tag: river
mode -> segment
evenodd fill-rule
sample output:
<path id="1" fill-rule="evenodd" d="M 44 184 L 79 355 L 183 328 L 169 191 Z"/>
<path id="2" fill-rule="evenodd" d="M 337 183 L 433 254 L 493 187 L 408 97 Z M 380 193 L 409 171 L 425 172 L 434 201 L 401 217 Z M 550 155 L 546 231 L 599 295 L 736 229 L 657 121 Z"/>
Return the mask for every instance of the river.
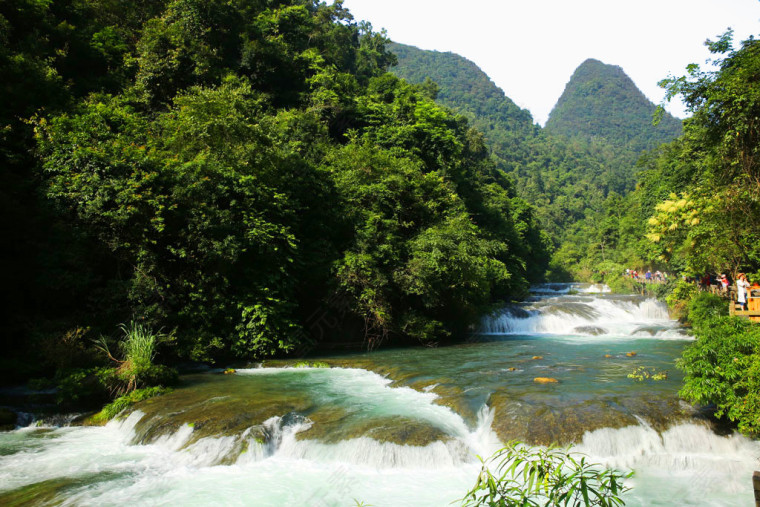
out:
<path id="1" fill-rule="evenodd" d="M 750 505 L 752 501 L 751 475 L 760 457 L 760 444 L 737 435 L 717 433 L 699 413 L 676 398 L 682 378 L 673 363 L 691 339 L 668 315 L 664 305 L 652 299 L 609 294 L 605 287 L 577 285 L 539 286 L 530 300 L 485 318 L 479 331 L 464 344 L 449 347 L 388 350 L 323 359 L 331 368 L 264 367 L 239 370 L 233 375 L 210 373 L 187 376 L 175 392 L 144 402 L 133 412 L 103 427 L 35 425 L 0 434 L 0 504 L 77 505 L 174 505 L 343 506 L 362 504 L 377 506 L 443 506 L 460 499 L 473 484 L 480 466 L 477 456 L 488 456 L 508 440 L 517 439 L 536 445 L 572 443 L 593 461 L 636 474 L 627 484 L 634 488 L 624 496 L 627 505 Z M 666 376 L 660 380 L 628 378 L 635 371 Z"/>

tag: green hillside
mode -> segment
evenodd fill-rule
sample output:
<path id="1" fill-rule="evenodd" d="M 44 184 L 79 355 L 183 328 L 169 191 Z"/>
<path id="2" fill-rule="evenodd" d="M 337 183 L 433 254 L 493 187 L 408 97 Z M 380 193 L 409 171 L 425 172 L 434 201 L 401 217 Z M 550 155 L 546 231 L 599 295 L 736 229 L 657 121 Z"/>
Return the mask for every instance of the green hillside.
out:
<path id="1" fill-rule="evenodd" d="M 414 84 L 420 84 L 430 80 L 437 84 L 437 102 L 467 117 L 474 126 L 484 133 L 489 144 L 497 155 L 503 156 L 509 151 L 516 150 L 525 151 L 521 143 L 527 139 L 536 135 L 540 129 L 534 122 L 529 111 L 520 108 L 473 62 L 455 53 L 423 50 L 415 47 L 397 43 L 391 43 L 388 48 L 397 56 L 398 64 L 390 70 L 398 76 Z"/>
<path id="2" fill-rule="evenodd" d="M 669 142 L 682 133 L 681 121 L 666 113 L 657 126 L 652 125 L 652 118 L 657 106 L 647 99 L 620 67 L 606 64 L 594 59 L 588 59 L 577 68 L 551 113 L 545 127 L 546 131 L 552 134 L 592 141 L 601 141 L 637 154 L 644 150 L 650 150 L 665 142 Z"/>

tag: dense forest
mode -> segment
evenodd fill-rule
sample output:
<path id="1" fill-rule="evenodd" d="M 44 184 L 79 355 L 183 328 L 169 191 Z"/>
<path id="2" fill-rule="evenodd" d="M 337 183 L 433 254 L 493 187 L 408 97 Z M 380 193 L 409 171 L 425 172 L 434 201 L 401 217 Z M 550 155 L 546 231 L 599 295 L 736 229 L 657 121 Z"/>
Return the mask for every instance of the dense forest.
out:
<path id="1" fill-rule="evenodd" d="M 279 354 L 303 354 L 329 341 L 376 347 L 380 342 L 426 344 L 460 338 L 495 302 L 523 298 L 530 283 L 541 279 L 548 263 L 547 245 L 532 211 L 490 156 L 481 134 L 464 117 L 434 103 L 429 86 L 410 84 L 385 71 L 395 62 L 384 35 L 355 20 L 339 1 L 331 5 L 308 0 L 163 1 L 145 2 L 11 0 L 0 4 L 0 60 L 4 98 L 0 111 L 4 219 L 3 282 L 12 296 L 1 321 L 4 350 L 2 369 L 6 381 L 96 364 L 104 360 L 92 341 L 118 336 L 117 324 L 135 322 L 171 336 L 162 350 L 162 361 L 248 359 Z"/>

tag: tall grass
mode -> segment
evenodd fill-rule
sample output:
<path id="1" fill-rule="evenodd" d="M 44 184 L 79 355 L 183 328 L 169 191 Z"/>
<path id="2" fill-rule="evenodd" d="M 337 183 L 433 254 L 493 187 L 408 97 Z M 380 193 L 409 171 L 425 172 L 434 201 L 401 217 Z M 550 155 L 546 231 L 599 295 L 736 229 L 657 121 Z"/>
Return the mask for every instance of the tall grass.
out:
<path id="1" fill-rule="evenodd" d="M 121 324 L 119 328 L 123 334 L 118 344 L 121 357 L 115 357 L 111 352 L 106 337 L 101 337 L 95 345 L 101 350 L 113 361 L 118 364 L 117 368 L 111 370 L 113 379 L 107 382 L 113 394 L 120 395 L 130 392 L 144 385 L 176 377 L 176 372 L 168 368 L 153 364 L 158 344 L 173 339 L 173 333 L 166 334 L 160 331 L 155 331 L 145 324 L 133 321 L 128 324 Z"/>
<path id="2" fill-rule="evenodd" d="M 160 340 L 164 337 L 163 333 L 155 332 L 146 325 L 133 321 L 128 324 L 122 324 L 119 326 L 123 333 L 123 337 L 120 343 L 120 347 L 124 363 L 131 368 L 144 368 L 149 367 L 152 363 L 156 353 L 156 347 Z"/>

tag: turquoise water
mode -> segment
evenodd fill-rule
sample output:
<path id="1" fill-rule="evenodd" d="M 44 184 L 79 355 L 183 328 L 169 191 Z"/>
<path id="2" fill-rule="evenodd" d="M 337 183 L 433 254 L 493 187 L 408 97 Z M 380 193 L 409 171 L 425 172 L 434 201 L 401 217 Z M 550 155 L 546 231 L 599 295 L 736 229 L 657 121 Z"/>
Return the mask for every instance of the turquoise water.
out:
<path id="1" fill-rule="evenodd" d="M 690 407 L 678 401 L 676 394 L 682 378 L 673 363 L 690 340 L 659 304 L 651 300 L 592 293 L 565 294 L 567 287 L 552 287 L 530 303 L 489 316 L 469 343 L 453 347 L 392 350 L 323 359 L 334 368 L 254 368 L 231 375 L 212 374 L 189 376 L 176 392 L 144 403 L 139 410 L 104 427 L 31 427 L 0 434 L 0 504 L 142 505 L 354 505 L 357 501 L 376 506 L 441 506 L 456 502 L 473 484 L 479 469 L 477 455 L 487 456 L 513 437 L 536 444 L 571 442 L 594 461 L 635 473 L 627 505 L 751 505 L 751 475 L 760 455 L 759 443 L 734 435 L 717 435 Z M 668 375 L 664 380 L 635 381 L 627 376 L 637 368 Z M 535 378 L 551 378 L 557 382 L 537 383 Z"/>

